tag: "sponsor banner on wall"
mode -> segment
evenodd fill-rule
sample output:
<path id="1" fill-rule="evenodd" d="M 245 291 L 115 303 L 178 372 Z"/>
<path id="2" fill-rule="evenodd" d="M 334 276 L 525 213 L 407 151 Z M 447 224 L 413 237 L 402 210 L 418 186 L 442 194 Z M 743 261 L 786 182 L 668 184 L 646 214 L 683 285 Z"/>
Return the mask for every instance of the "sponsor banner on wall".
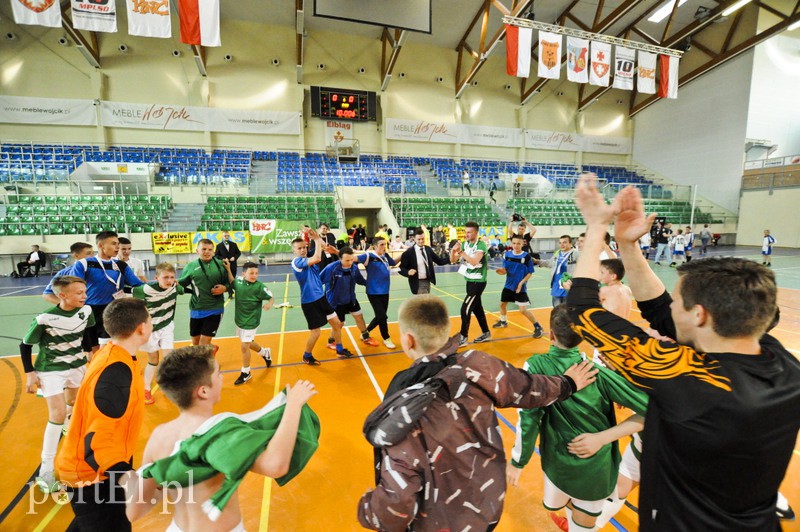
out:
<path id="1" fill-rule="evenodd" d="M 763 167 L 766 168 L 782 166 L 784 165 L 784 158 L 782 157 L 778 157 L 774 158 L 769 158 L 764 160 L 764 163 Z"/>
<path id="2" fill-rule="evenodd" d="M 249 133 L 298 135 L 300 131 L 300 115 L 296 112 L 222 109 L 159 104 L 145 104 L 102 101 L 101 106 L 102 125 L 108 127 L 192 131 L 216 131 Z"/>
<path id="3" fill-rule="evenodd" d="M 525 147 L 535 149 L 565 151 L 581 151 L 583 148 L 583 138 L 580 134 L 527 129 L 525 132 Z"/>
<path id="4" fill-rule="evenodd" d="M 192 244 L 192 233 L 188 232 L 161 232 L 161 233 L 151 233 L 152 249 L 156 255 L 163 254 L 181 254 L 192 253 L 196 250 Z"/>
<path id="5" fill-rule="evenodd" d="M 214 242 L 215 246 L 223 241 L 223 231 L 199 231 L 192 234 L 192 252 L 195 252 L 198 242 L 202 239 L 208 239 Z M 249 231 L 236 231 L 232 230 L 228 232 L 230 233 L 231 241 L 235 242 L 241 251 L 251 251 L 251 237 Z"/>
<path id="6" fill-rule="evenodd" d="M 431 142 L 453 144 L 458 143 L 460 138 L 458 125 L 449 123 L 421 120 L 410 120 L 386 118 L 385 135 L 388 140 L 397 140 L 423 142 Z"/>
<path id="7" fill-rule="evenodd" d="M 285 220 L 280 220 L 273 219 L 269 220 L 249 220 L 252 253 L 288 253 L 292 252 L 291 242 L 296 238 L 300 237 L 303 225 L 308 225 L 309 221 Z"/>
<path id="8" fill-rule="evenodd" d="M 631 153 L 632 146 L 631 139 L 627 137 L 617 137 L 595 136 L 585 135 L 583 141 L 583 151 L 590 152 L 616 154 L 627 154 Z"/>
<path id="9" fill-rule="evenodd" d="M 523 139 L 522 130 L 518 128 L 510 128 L 469 125 L 461 125 L 459 128 L 459 136 L 461 144 L 470 144 L 488 146 L 517 147 L 521 147 Z"/>
<path id="10" fill-rule="evenodd" d="M 97 125 L 97 117 L 93 100 L 39 98 L 8 96 L 0 96 L 0 123 L 48 124 L 53 125 L 69 125 L 92 126 Z"/>
<path id="11" fill-rule="evenodd" d="M 296 112 L 290 112 L 255 110 L 247 110 L 211 108 L 207 109 L 209 120 L 209 131 L 288 135 L 300 135 L 300 114 Z"/>
<path id="12" fill-rule="evenodd" d="M 745 170 L 759 169 L 763 167 L 764 160 L 757 160 L 755 161 L 746 161 L 744 167 Z"/>

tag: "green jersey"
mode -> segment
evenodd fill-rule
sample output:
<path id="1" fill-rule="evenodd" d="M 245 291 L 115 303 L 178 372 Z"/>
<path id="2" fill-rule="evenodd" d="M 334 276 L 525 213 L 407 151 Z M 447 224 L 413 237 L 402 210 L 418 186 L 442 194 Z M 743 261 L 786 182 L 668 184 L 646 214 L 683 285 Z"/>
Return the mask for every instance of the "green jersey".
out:
<path id="1" fill-rule="evenodd" d="M 596 382 L 579 391 L 567 400 L 555 403 L 543 408 L 521 410 L 515 444 L 512 453 L 512 465 L 524 468 L 533 454 L 537 436 L 541 433 L 539 446 L 543 471 L 558 488 L 572 497 L 589 501 L 601 500 L 611 494 L 616 484 L 619 466 L 621 459 L 617 442 L 603 446 L 596 454 L 589 458 L 580 458 L 568 452 L 567 444 L 579 434 L 601 432 L 616 424 L 614 403 L 619 403 L 644 416 L 647 406 L 647 395 L 634 387 L 620 375 L 603 367 L 596 366 L 599 371 Z M 549 353 L 530 357 L 524 367 L 530 373 L 550 376 L 561 375 L 573 364 L 580 363 L 583 359 L 577 347 L 566 350 L 551 345 Z"/>
<path id="2" fill-rule="evenodd" d="M 82 341 L 85 329 L 95 325 L 95 320 L 90 305 L 85 305 L 74 310 L 66 311 L 57 306 L 47 310 L 35 318 L 22 342 L 28 345 L 39 344 L 39 351 L 35 361 L 34 368 L 38 372 L 61 371 L 82 366 L 88 362 L 82 348 Z"/>
<path id="3" fill-rule="evenodd" d="M 229 288 L 228 275 L 222 261 L 214 257 L 208 262 L 204 262 L 198 259 L 188 263 L 182 273 L 178 283 L 185 288 L 190 289 L 191 296 L 190 303 L 190 310 L 197 311 L 222 310 L 224 306 L 224 294 L 216 295 L 211 294 L 211 289 L 216 285 L 223 285 Z"/>
<path id="4" fill-rule="evenodd" d="M 475 256 L 479 252 L 483 252 L 483 256 L 478 265 L 474 266 L 465 262 L 461 267 L 460 271 L 466 278 L 468 282 L 487 282 L 488 262 L 488 248 L 485 242 L 479 239 L 475 243 L 463 242 L 462 247 L 464 254 L 471 257 Z"/>
<path id="5" fill-rule="evenodd" d="M 183 286 L 176 284 L 166 289 L 162 289 L 156 280 L 133 288 L 132 293 L 133 297 L 144 300 L 147 308 L 151 316 L 153 327 L 153 331 L 157 331 L 169 325 L 174 319 L 175 310 L 177 301 L 177 296 L 185 293 Z"/>
<path id="6" fill-rule="evenodd" d="M 234 279 L 233 287 L 235 294 L 235 325 L 241 329 L 246 329 L 250 330 L 255 329 L 259 326 L 262 313 L 262 301 L 271 300 L 273 296 L 269 289 L 262 282 L 258 281 L 251 283 L 246 281 L 241 277 Z"/>

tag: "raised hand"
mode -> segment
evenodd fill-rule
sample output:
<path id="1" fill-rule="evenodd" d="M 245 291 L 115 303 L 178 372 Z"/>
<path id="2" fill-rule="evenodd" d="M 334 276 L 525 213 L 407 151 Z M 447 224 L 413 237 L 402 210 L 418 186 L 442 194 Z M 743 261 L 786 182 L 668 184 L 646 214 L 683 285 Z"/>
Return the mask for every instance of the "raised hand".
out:
<path id="1" fill-rule="evenodd" d="M 309 399 L 318 393 L 315 389 L 314 384 L 306 380 L 298 380 L 293 387 L 286 385 L 287 393 L 287 402 L 291 402 L 295 404 L 302 405 L 308 402 Z"/>
<path id="2" fill-rule="evenodd" d="M 610 205 L 606 203 L 602 195 L 599 191 L 596 185 L 596 175 L 593 173 L 585 173 L 580 176 L 577 184 L 575 194 L 575 202 L 588 225 L 609 224 L 613 221 L 615 214 L 619 211 L 618 201 L 616 200 Z"/>
<path id="3" fill-rule="evenodd" d="M 618 194 L 616 199 L 620 209 L 616 219 L 614 235 L 618 243 L 634 243 L 643 235 L 649 232 L 654 222 L 657 215 L 656 213 L 646 215 L 642 198 L 640 191 L 634 187 L 630 186 L 624 189 Z"/>

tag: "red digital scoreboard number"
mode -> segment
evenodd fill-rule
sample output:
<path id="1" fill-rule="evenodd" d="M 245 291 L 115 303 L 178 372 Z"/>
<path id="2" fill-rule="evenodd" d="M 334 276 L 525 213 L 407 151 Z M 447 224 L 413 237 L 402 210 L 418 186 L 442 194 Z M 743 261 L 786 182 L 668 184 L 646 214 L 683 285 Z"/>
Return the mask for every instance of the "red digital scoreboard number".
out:
<path id="1" fill-rule="evenodd" d="M 375 120 L 375 93 L 363 91 L 349 91 L 345 89 L 336 89 L 320 87 L 312 87 L 312 115 L 325 119 L 336 119 L 360 121 Z"/>

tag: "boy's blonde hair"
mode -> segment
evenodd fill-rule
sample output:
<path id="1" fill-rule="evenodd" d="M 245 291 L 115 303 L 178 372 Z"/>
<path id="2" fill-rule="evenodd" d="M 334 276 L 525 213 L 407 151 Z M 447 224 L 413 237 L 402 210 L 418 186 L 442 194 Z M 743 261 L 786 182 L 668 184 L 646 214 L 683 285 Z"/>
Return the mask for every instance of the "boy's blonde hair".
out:
<path id="1" fill-rule="evenodd" d="M 173 273 L 177 272 L 173 264 L 166 262 L 162 262 L 156 266 L 156 276 L 163 272 L 167 271 Z"/>
<path id="2" fill-rule="evenodd" d="M 82 278 L 75 276 L 66 275 L 62 276 L 56 277 L 52 279 L 52 288 L 53 292 L 57 295 L 59 294 L 70 285 L 74 283 L 81 283 L 86 285 L 86 281 Z"/>
<path id="3" fill-rule="evenodd" d="M 402 333 L 412 333 L 419 343 L 422 351 L 431 354 L 446 344 L 449 337 L 450 323 L 446 305 L 440 298 L 430 295 L 416 295 L 403 302 L 398 311 L 398 322 Z"/>

